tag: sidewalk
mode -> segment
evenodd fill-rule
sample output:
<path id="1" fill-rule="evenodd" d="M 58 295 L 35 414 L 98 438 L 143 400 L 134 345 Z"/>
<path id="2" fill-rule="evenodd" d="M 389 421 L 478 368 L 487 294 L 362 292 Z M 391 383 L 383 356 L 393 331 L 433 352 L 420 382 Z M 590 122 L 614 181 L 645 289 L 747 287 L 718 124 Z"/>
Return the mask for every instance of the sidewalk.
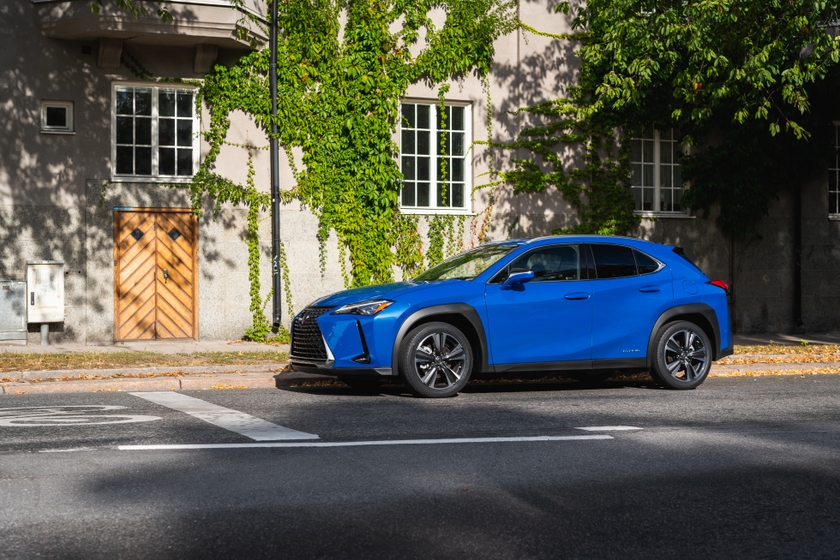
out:
<path id="1" fill-rule="evenodd" d="M 836 345 L 840 344 L 840 332 L 832 332 L 834 333 L 800 334 L 783 334 L 779 333 L 771 334 L 734 334 L 734 344 L 738 346 L 753 345 L 766 345 L 770 344 L 789 345 L 801 345 L 803 340 L 809 344 L 825 344 Z"/>
<path id="2" fill-rule="evenodd" d="M 114 368 L 110 369 L 76 369 L 0 372 L 0 394 L 24 394 L 70 392 L 96 392 L 224 389 L 269 387 L 309 380 L 327 378 L 323 376 L 282 371 L 289 362 L 285 358 L 272 364 L 250 365 L 163 366 Z M 0 342 L 0 353 L 19 353 L 54 354 L 96 352 L 153 352 L 161 354 L 172 354 L 258 352 L 275 352 L 288 354 L 290 345 L 272 345 L 243 341 L 207 340 L 191 341 L 149 341 L 101 344 L 58 343 L 47 346 Z"/>
<path id="3" fill-rule="evenodd" d="M 279 360 L 275 363 L 255 365 L 161 366 L 135 368 L 52 370 L 7 372 L 0 373 L 0 394 L 24 394 L 70 392 L 99 392 L 177 390 L 232 389 L 291 386 L 299 383 L 331 380 L 328 376 L 285 371 L 289 360 Z M 182 354 L 224 352 L 289 352 L 289 345 L 269 345 L 251 342 L 223 341 L 151 341 L 88 345 L 73 343 L 62 343 L 43 346 L 0 342 L 0 353 L 69 353 L 139 351 L 167 354 Z M 823 373 L 840 373 L 840 362 L 835 362 L 833 356 L 824 360 L 812 360 L 801 363 L 795 361 L 775 360 L 766 355 L 767 360 L 757 363 L 742 363 L 714 364 L 710 375 L 731 376 L 745 375 L 756 370 L 768 375 L 816 372 Z M 774 344 L 794 346 L 802 345 L 803 340 L 809 345 L 840 344 L 840 333 L 790 335 L 775 333 L 764 334 L 734 335 L 734 342 L 736 346 Z"/>
<path id="4" fill-rule="evenodd" d="M 289 352 L 289 345 L 272 345 L 246 341 L 204 340 L 179 340 L 175 341 L 143 341 L 94 344 L 66 343 L 51 344 L 47 346 L 36 345 L 26 345 L 11 341 L 0 341 L 0 352 L 27 353 L 65 353 L 137 351 L 154 352 L 166 354 L 205 352 L 229 352 L 278 351 Z"/>

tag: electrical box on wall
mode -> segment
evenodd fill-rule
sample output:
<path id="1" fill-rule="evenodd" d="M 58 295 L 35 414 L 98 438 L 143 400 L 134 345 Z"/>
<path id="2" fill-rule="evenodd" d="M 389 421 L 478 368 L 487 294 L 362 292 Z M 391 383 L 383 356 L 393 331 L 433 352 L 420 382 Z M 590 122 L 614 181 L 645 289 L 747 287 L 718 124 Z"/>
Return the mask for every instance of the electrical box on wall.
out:
<path id="1" fill-rule="evenodd" d="M 18 281 L 0 281 L 0 340 L 27 340 L 26 314 L 26 283 Z"/>
<path id="2" fill-rule="evenodd" d="M 64 263 L 60 261 L 27 261 L 27 319 L 29 323 L 44 323 L 63 322 L 65 301 L 64 294 Z"/>

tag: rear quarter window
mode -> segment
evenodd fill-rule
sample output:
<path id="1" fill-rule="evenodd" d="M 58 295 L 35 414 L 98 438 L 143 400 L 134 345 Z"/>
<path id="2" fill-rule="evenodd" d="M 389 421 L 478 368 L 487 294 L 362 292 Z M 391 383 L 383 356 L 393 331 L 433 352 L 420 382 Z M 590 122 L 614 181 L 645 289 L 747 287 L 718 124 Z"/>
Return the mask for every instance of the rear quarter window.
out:
<path id="1" fill-rule="evenodd" d="M 639 251 L 634 250 L 638 272 L 641 275 L 656 272 L 660 267 L 660 263 L 651 257 Z"/>

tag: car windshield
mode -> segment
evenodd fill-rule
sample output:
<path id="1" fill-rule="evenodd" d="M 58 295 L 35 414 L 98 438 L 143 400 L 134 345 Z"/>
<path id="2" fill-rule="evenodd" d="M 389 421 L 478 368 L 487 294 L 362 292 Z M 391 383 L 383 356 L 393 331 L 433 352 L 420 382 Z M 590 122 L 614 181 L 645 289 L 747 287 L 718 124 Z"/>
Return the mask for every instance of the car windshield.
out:
<path id="1" fill-rule="evenodd" d="M 483 246 L 454 256 L 448 259 L 417 276 L 414 280 L 423 281 L 454 279 L 470 279 L 474 278 L 509 253 L 519 247 L 522 243 L 510 242 Z"/>

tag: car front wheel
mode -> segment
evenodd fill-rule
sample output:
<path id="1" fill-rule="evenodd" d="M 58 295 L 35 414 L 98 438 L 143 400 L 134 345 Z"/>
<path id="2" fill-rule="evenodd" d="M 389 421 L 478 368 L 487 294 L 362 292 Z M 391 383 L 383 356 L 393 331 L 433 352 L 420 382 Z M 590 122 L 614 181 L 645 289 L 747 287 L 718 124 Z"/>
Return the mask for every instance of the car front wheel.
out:
<path id="1" fill-rule="evenodd" d="M 408 333 L 401 346 L 400 359 L 400 373 L 410 391 L 418 396 L 435 398 L 453 396 L 464 387 L 469 379 L 472 369 L 472 351 L 466 336 L 454 326 L 444 322 L 433 322 L 419 326 Z"/>
<path id="2" fill-rule="evenodd" d="M 701 328 L 689 321 L 678 321 L 664 326 L 658 334 L 655 345 L 655 352 L 651 370 L 651 374 L 654 380 L 663 387 L 673 389 L 692 389 L 700 385 L 706 378 L 710 370 L 712 358 L 712 349 L 707 336 Z"/>

